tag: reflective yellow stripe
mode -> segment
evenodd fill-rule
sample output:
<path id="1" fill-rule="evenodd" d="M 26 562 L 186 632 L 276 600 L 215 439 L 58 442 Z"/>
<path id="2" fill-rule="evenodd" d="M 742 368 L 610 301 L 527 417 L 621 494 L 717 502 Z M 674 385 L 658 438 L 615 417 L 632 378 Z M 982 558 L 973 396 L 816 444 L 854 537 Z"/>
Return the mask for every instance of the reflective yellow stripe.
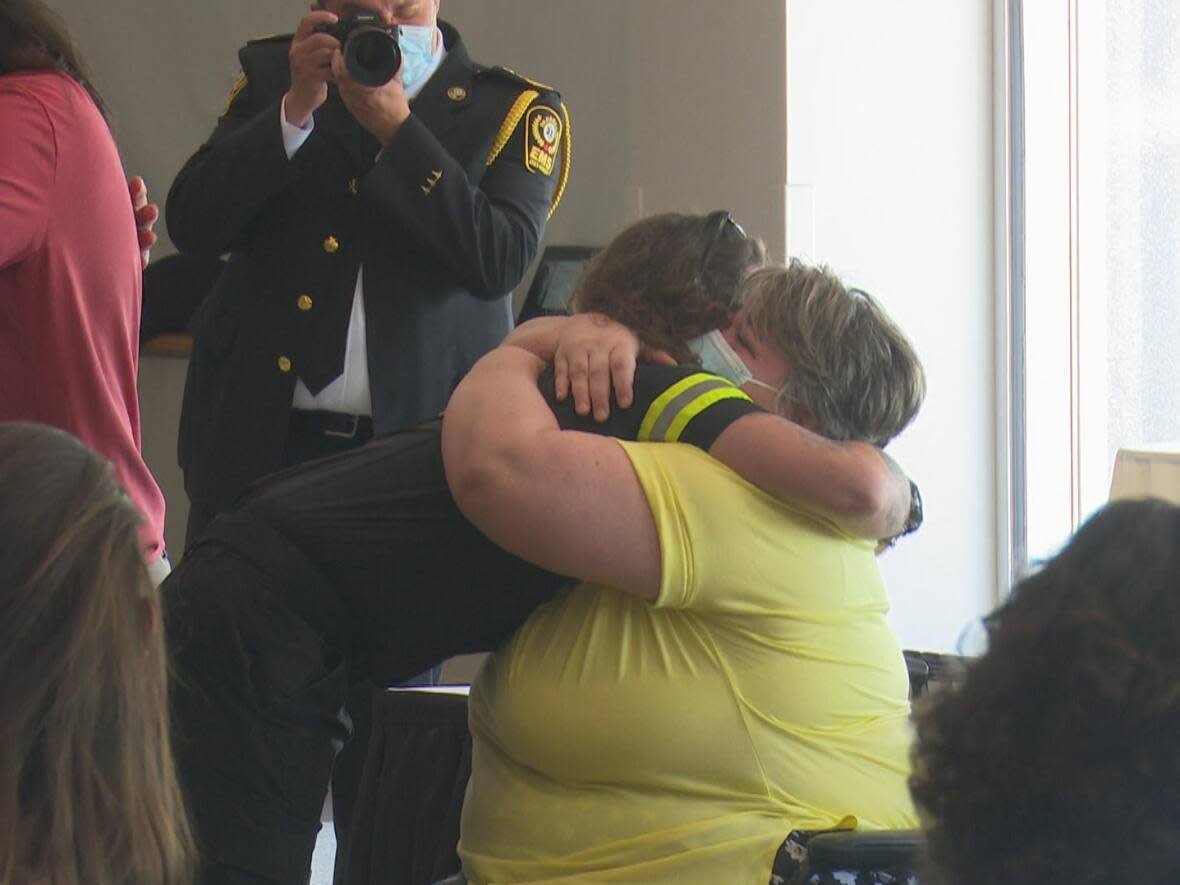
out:
<path id="1" fill-rule="evenodd" d="M 732 387 L 713 390 L 697 398 L 690 404 L 682 409 L 670 426 L 663 441 L 674 442 L 679 441 L 679 437 L 691 420 L 717 402 L 728 399 L 750 400 L 748 396 L 738 388 Z"/>
<path id="2" fill-rule="evenodd" d="M 749 400 L 748 396 L 726 379 L 712 374 L 702 372 L 692 374 L 673 385 L 659 395 L 648 408 L 640 427 L 637 437 L 639 441 L 678 441 L 680 435 L 691 420 L 713 404 L 725 399 L 736 399 Z M 667 429 L 654 438 L 653 433 L 659 425 L 665 425 Z M 700 396 L 691 396 L 694 387 L 701 387 Z M 673 415 L 666 414 L 669 409 L 676 409 Z"/>
<path id="3" fill-rule="evenodd" d="M 492 165 L 507 144 L 528 107 L 540 94 L 534 90 L 526 90 L 521 93 L 513 104 L 501 126 L 485 164 L 488 168 Z"/>

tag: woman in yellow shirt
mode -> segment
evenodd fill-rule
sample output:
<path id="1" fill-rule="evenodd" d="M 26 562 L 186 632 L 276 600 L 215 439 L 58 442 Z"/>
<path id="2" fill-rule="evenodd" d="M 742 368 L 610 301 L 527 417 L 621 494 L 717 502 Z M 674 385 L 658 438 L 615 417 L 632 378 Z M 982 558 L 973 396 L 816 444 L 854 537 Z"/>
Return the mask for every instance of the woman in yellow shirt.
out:
<path id="1" fill-rule="evenodd" d="M 768 496 L 699 451 L 562 432 L 536 389 L 541 360 L 509 345 L 485 357 L 456 391 L 443 421 L 443 451 L 449 484 L 464 515 L 508 552 L 585 582 L 539 609 L 485 667 L 472 690 L 473 769 L 464 810 L 460 851 L 469 882 L 767 882 L 775 853 L 789 830 L 830 828 L 850 815 L 868 830 L 915 825 L 908 793 L 908 683 L 902 653 L 885 620 L 888 603 L 871 544 Z M 909 423 L 920 401 L 921 369 L 908 343 L 873 301 L 822 270 L 795 263 L 752 275 L 735 325 L 735 353 L 758 384 L 754 399 L 829 436 L 885 442 Z M 775 416 L 753 413 L 734 423 L 764 421 L 772 446 Z"/>

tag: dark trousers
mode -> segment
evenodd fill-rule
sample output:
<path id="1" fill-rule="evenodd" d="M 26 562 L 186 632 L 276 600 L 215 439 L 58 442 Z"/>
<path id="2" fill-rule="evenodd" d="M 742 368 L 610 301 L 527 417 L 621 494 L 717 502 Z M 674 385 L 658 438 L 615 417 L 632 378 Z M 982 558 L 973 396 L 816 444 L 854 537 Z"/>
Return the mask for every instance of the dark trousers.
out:
<path id="1" fill-rule="evenodd" d="M 369 685 L 361 684 L 351 688 L 345 708 L 351 723 L 351 739 L 347 741 L 337 756 L 331 780 L 333 819 L 339 857 L 346 856 L 349 837 L 349 828 L 367 750 L 372 715 L 368 707 L 371 702 Z M 284 450 L 282 467 L 289 468 L 329 456 L 355 450 L 372 439 L 372 421 L 366 418 L 358 421 L 321 412 L 293 411 Z M 214 514 L 198 506 L 192 506 L 189 513 L 185 543 L 194 542 L 213 520 Z M 441 665 L 405 680 L 405 685 L 429 685 L 437 682 Z"/>
<path id="2" fill-rule="evenodd" d="M 343 710 L 349 686 L 395 685 L 457 654 L 493 650 L 567 581 L 504 554 L 469 524 L 456 509 L 443 475 L 438 421 L 419 429 L 381 438 L 358 449 L 288 470 L 265 481 L 209 526 L 161 588 L 175 680 L 175 730 L 179 765 L 204 861 L 201 883 L 305 883 L 332 761 L 351 730 Z"/>
<path id="3" fill-rule="evenodd" d="M 366 418 L 363 425 L 352 424 L 348 435 L 337 430 L 327 432 L 308 417 L 325 414 L 292 411 L 292 416 L 285 443 L 281 465 L 282 468 L 290 468 L 307 462 L 358 448 L 372 439 L 372 421 Z M 190 504 L 186 527 L 185 550 L 189 547 L 209 525 L 217 514 L 215 510 L 209 509 L 194 502 Z"/>

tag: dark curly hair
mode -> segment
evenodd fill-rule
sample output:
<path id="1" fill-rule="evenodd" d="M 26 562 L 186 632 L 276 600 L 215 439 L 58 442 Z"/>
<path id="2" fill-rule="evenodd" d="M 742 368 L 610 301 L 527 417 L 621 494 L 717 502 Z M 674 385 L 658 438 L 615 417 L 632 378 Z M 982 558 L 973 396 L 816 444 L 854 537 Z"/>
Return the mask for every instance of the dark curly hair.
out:
<path id="1" fill-rule="evenodd" d="M 628 226 L 586 265 L 571 296 L 571 308 L 576 312 L 600 312 L 639 332 L 645 344 L 668 352 L 681 363 L 696 360 L 685 342 L 729 323 L 740 301 L 740 285 L 749 273 L 766 263 L 766 248 L 760 240 L 745 236 L 735 224 L 727 223 L 728 213 L 701 215 L 666 213 L 648 217 Z"/>
<path id="2" fill-rule="evenodd" d="M 933 697 L 929 708 L 919 713 L 912 792 L 927 821 L 928 852 L 936 871 L 955 885 L 983 885 L 1057 882 L 1075 884 L 1175 881 L 1180 864 L 1180 508 L 1155 500 L 1113 502 L 1091 518 L 1057 556 L 1020 584 L 1009 601 L 985 619 L 989 640 L 988 651 L 968 668 L 963 684 Z"/>

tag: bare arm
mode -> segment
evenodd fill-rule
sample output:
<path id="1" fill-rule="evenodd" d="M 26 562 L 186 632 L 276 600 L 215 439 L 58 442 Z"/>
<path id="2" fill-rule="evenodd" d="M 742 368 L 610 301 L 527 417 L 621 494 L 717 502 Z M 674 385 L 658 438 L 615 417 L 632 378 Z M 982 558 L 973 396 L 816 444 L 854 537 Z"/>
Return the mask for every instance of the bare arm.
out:
<path id="1" fill-rule="evenodd" d="M 911 494 L 909 480 L 894 461 L 871 444 L 859 442 L 836 443 L 783 418 L 769 413 L 755 413 L 738 419 L 721 433 L 708 452 L 755 486 L 782 501 L 799 506 L 825 518 L 853 536 L 871 539 L 889 538 L 902 531 L 908 518 Z"/>
<path id="2" fill-rule="evenodd" d="M 623 449 L 610 438 L 559 430 L 555 417 L 536 386 L 544 362 L 518 347 L 504 346 L 482 358 L 454 392 L 443 419 L 443 454 L 448 482 L 459 508 L 482 532 L 507 551 L 552 571 L 610 585 L 653 601 L 657 597 L 660 575 L 660 552 L 655 526 L 642 489 Z"/>

